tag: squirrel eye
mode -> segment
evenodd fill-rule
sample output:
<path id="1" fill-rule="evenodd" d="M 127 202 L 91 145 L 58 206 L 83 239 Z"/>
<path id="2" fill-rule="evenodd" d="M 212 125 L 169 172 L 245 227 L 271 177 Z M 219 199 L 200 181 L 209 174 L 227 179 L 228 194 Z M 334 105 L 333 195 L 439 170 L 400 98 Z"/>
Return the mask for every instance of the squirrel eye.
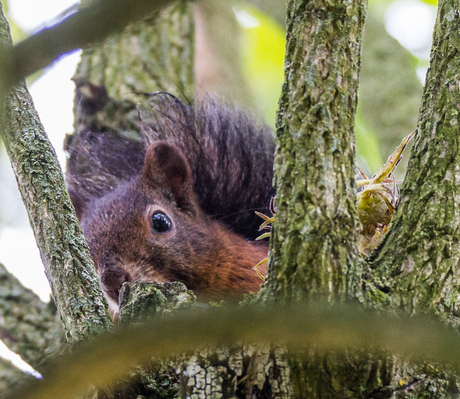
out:
<path id="1" fill-rule="evenodd" d="M 163 213 L 158 211 L 152 214 L 152 227 L 153 231 L 158 233 L 162 233 L 166 232 L 170 230 L 172 226 L 172 223 L 170 219 Z"/>

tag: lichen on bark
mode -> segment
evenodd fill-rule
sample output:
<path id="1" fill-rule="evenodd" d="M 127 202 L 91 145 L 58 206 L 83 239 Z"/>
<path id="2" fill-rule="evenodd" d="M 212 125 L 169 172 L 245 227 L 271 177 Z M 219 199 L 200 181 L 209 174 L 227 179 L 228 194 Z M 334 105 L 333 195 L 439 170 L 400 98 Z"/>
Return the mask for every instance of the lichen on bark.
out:
<path id="1" fill-rule="evenodd" d="M 460 92 L 458 85 L 460 78 L 460 19 L 457 1 L 445 0 L 439 2 L 429 69 L 427 75 L 417 128 L 416 139 L 413 147 L 406 177 L 402 188 L 399 206 L 392 225 L 381 246 L 372 257 L 370 264 L 371 280 L 385 295 L 387 306 L 405 309 L 408 313 L 431 310 L 458 324 L 459 297 L 460 221 L 460 154 L 458 150 Z"/>
<path id="2" fill-rule="evenodd" d="M 87 245 L 66 190 L 62 174 L 53 148 L 48 139 L 33 105 L 32 100 L 24 81 L 17 86 L 10 89 L 2 99 L 2 128 L 0 132 L 13 168 L 21 195 L 26 208 L 50 285 L 54 299 L 64 326 L 67 341 L 73 343 L 86 339 L 91 335 L 110 330 L 111 323 L 98 278 L 97 279 Z M 0 7 L 0 37 L 4 46 L 11 46 L 11 39 L 8 24 Z"/>
<path id="3" fill-rule="evenodd" d="M 277 144 L 275 156 L 275 177 L 277 212 L 271 238 L 271 252 L 265 294 L 270 294 L 281 300 L 297 299 L 307 295 L 360 295 L 361 264 L 357 249 L 358 222 L 354 194 L 355 190 L 354 175 L 355 153 L 353 130 L 357 99 L 357 93 L 362 35 L 366 7 L 364 1 L 311 2 L 296 0 L 290 0 L 288 4 L 285 77 L 277 120 Z"/>

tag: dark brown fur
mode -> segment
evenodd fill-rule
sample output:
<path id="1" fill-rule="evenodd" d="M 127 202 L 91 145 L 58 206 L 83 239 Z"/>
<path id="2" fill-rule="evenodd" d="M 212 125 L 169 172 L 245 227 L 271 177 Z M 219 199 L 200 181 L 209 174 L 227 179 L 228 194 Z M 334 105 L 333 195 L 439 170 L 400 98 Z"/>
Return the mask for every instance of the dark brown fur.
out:
<path id="1" fill-rule="evenodd" d="M 271 133 L 268 128 L 256 124 L 241 111 L 235 111 L 208 100 L 194 107 L 169 98 L 161 100 L 147 117 L 141 114 L 141 127 L 145 141 L 137 142 L 118 138 L 108 133 L 86 133 L 70 154 L 67 176 L 70 194 L 83 228 L 105 292 L 114 310 L 121 284 L 126 281 L 182 281 L 202 299 L 241 298 L 242 294 L 257 290 L 261 281 L 251 268 L 267 255 L 267 245 L 246 240 L 258 236 L 257 227 L 261 222 L 254 214 L 254 210 L 265 211 L 273 191 L 271 187 L 273 152 Z M 167 215 L 172 224 L 171 230 L 157 233 L 152 227 L 152 215 L 157 212 Z"/>

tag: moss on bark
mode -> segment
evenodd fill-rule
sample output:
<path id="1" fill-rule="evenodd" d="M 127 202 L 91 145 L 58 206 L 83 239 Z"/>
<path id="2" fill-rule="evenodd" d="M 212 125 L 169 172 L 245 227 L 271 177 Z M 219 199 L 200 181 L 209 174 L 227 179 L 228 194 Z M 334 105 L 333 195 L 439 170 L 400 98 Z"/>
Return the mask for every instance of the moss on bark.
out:
<path id="1" fill-rule="evenodd" d="M 364 1 L 336 2 L 290 0 L 288 4 L 285 77 L 277 120 L 277 146 L 275 156 L 275 184 L 277 191 L 277 212 L 271 239 L 270 263 L 265 293 L 269 293 L 282 301 L 320 294 L 331 295 L 355 295 L 360 293 L 361 264 L 357 249 L 358 220 L 354 194 L 355 188 L 354 175 L 355 153 L 353 129 L 356 109 L 362 35 L 366 7 Z"/>
<path id="2" fill-rule="evenodd" d="M 459 176 L 460 154 L 458 150 L 460 93 L 458 85 L 460 78 L 460 19 L 457 1 L 444 0 L 439 3 L 430 63 L 419 118 L 415 143 L 413 147 L 406 177 L 401 193 L 400 203 L 394 221 L 381 246 L 370 262 L 373 283 L 383 292 L 386 305 L 404 309 L 410 313 L 429 309 L 458 324 L 460 273 L 460 234 L 460 183 Z"/>
<path id="3" fill-rule="evenodd" d="M 28 213 L 30 221 L 52 291 L 53 296 L 65 329 L 67 341 L 71 343 L 86 339 L 91 335 L 108 331 L 111 325 L 111 321 L 107 311 L 107 306 L 89 254 L 88 248 L 66 190 L 62 174 L 53 148 L 48 139 L 33 105 L 32 99 L 24 82 L 8 91 L 2 106 L 3 115 L 1 134 L 15 174 L 20 192 Z M 0 37 L 4 46 L 11 46 L 8 24 L 0 7 Z"/>

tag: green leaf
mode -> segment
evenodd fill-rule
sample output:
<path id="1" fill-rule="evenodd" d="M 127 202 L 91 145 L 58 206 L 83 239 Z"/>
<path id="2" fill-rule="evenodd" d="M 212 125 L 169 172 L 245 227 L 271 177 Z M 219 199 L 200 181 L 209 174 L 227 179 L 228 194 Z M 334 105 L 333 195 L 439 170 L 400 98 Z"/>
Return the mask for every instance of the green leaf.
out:
<path id="1" fill-rule="evenodd" d="M 246 5 L 235 10 L 239 22 L 241 27 L 241 58 L 243 74 L 247 83 L 250 88 L 256 102 L 262 111 L 266 121 L 274 127 L 278 102 L 284 77 L 283 65 L 284 63 L 285 41 L 285 33 L 282 27 L 276 23 L 274 19 L 255 8 Z"/>

